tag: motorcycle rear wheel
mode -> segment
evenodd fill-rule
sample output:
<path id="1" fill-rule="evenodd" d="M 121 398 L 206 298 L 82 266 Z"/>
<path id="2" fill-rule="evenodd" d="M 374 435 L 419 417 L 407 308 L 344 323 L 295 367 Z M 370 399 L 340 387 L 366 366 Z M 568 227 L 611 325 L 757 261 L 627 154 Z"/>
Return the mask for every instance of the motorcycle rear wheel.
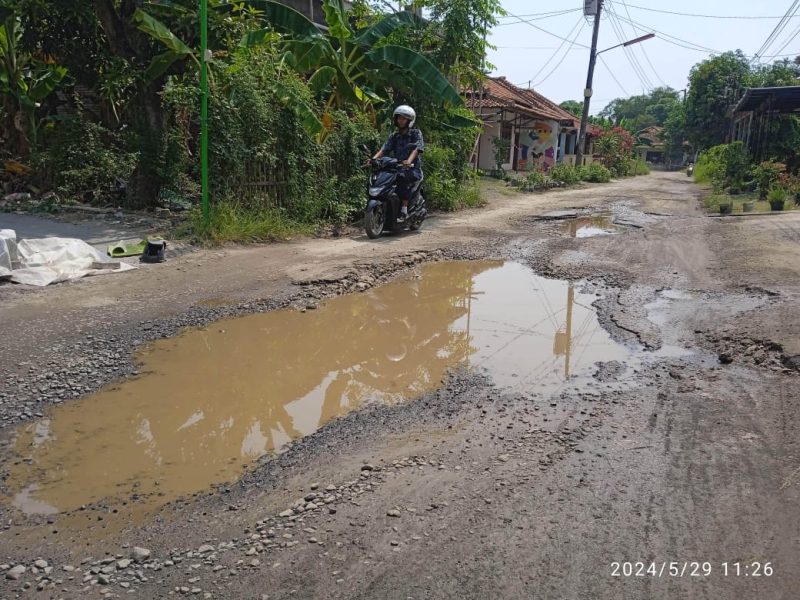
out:
<path id="1" fill-rule="evenodd" d="M 384 204 L 379 204 L 366 210 L 364 217 L 365 231 L 370 239 L 375 239 L 381 236 L 385 227 L 386 215 L 386 210 Z"/>

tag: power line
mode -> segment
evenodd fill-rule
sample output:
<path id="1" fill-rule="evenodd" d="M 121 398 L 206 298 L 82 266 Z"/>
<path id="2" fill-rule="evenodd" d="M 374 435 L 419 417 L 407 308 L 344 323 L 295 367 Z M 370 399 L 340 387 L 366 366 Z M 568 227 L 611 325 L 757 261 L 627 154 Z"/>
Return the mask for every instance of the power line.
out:
<path id="1" fill-rule="evenodd" d="M 553 33 L 543 28 L 538 26 L 529 20 L 524 19 L 517 15 L 510 13 L 507 14 L 510 16 L 516 18 L 522 23 L 525 23 L 534 28 L 548 35 L 557 39 L 562 40 L 571 41 L 566 38 Z M 588 48 L 588 46 L 582 44 L 576 43 L 576 45 L 586 48 Z"/>
<path id="2" fill-rule="evenodd" d="M 751 60 L 751 62 L 758 60 L 760 56 L 766 53 L 770 47 L 780 35 L 783 31 L 788 23 L 790 18 L 792 18 L 797 11 L 800 4 L 800 0 L 794 0 L 784 16 L 783 16 Z"/>
<path id="3" fill-rule="evenodd" d="M 780 54 L 800 33 L 800 26 L 798 26 L 791 35 L 784 45 L 777 51 L 778 53 L 779 54 L 775 56 L 780 56 Z"/>
<path id="4" fill-rule="evenodd" d="M 664 87 L 669 87 L 660 76 L 659 72 L 654 66 L 650 59 L 645 47 L 643 44 L 637 44 L 637 46 L 642 53 L 650 68 L 658 80 Z M 631 18 L 628 6 L 625 0 L 622 1 L 623 6 L 629 19 Z M 634 24 L 633 27 L 634 35 L 640 31 Z"/>
<path id="5" fill-rule="evenodd" d="M 554 11 L 545 12 L 537 13 L 530 13 L 517 16 L 526 18 L 533 17 L 540 17 L 547 18 L 580 11 L 583 10 L 580 8 L 576 8 L 572 9 L 565 9 Z M 501 16 L 501 18 L 510 18 L 513 16 L 510 14 Z"/>
<path id="6" fill-rule="evenodd" d="M 633 20 L 618 16 L 620 20 L 632 25 L 636 25 L 647 31 L 659 34 L 659 38 L 674 45 L 697 51 L 702 51 L 706 53 L 721 54 L 721 52 L 672 35 L 656 29 L 649 26 Z"/>
<path id="7" fill-rule="evenodd" d="M 643 87 L 648 91 L 653 87 L 636 58 L 630 51 L 630 48 L 623 46 L 623 50 L 626 57 L 633 70 Z M 609 5 L 606 12 L 609 16 L 609 22 L 620 44 L 626 42 L 624 31 L 621 30 L 621 24 L 617 19 L 617 15 Z"/>
<path id="8" fill-rule="evenodd" d="M 553 68 L 545 77 L 534 84 L 534 87 L 540 85 L 546 81 L 561 65 L 564 61 L 575 43 L 578 37 L 582 33 L 585 22 L 582 18 L 579 20 L 580 26 L 581 25 L 569 46 L 561 58 L 558 62 Z"/>
<path id="9" fill-rule="evenodd" d="M 768 20 L 782 18 L 779 16 L 764 16 L 746 15 L 740 16 L 687 13 L 672 11 L 656 9 L 632 4 L 628 4 L 629 7 L 641 10 L 658 13 L 697 18 L 704 18 L 728 20 L 734 20 L 738 19 L 743 20 Z"/>
<path id="10" fill-rule="evenodd" d="M 616 77 L 611 69 L 605 61 L 603 56 L 599 55 L 598 57 L 608 71 L 611 76 L 626 96 L 631 96 L 624 87 Z"/>
<path id="11" fill-rule="evenodd" d="M 560 47 L 550 46 L 510 46 L 498 45 L 494 48 L 501 49 L 509 49 L 532 50 L 556 50 Z M 581 48 L 571 48 L 571 50 L 577 50 Z"/>
<path id="12" fill-rule="evenodd" d="M 558 54 L 566 42 L 565 38 L 555 51 L 533 76 L 531 79 L 536 80 L 541 73 Z M 583 23 L 583 18 L 581 16 L 567 35 L 568 37 L 572 35 L 575 30 Z M 583 28 L 582 25 L 570 44 L 569 48 L 574 47 L 574 43 Z"/>

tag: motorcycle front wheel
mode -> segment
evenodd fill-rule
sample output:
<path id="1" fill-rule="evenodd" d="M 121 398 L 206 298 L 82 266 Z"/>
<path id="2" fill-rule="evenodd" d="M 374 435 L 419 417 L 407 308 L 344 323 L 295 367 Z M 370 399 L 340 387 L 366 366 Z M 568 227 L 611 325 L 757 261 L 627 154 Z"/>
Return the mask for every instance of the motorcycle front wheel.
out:
<path id="1" fill-rule="evenodd" d="M 374 239 L 380 237 L 385 227 L 386 215 L 386 210 L 385 205 L 382 203 L 367 209 L 364 216 L 365 230 L 370 239 Z"/>

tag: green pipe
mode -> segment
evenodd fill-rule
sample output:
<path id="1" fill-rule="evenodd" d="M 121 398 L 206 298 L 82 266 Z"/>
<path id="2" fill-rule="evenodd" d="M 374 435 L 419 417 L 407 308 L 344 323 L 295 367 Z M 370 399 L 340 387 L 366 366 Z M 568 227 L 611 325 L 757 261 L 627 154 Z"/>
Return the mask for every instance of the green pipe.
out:
<path id="1" fill-rule="evenodd" d="M 201 126 L 201 182 L 202 208 L 204 220 L 207 224 L 210 218 L 209 207 L 208 168 L 208 98 L 207 47 L 207 0 L 200 0 L 200 72 L 201 106 L 200 122 Z"/>

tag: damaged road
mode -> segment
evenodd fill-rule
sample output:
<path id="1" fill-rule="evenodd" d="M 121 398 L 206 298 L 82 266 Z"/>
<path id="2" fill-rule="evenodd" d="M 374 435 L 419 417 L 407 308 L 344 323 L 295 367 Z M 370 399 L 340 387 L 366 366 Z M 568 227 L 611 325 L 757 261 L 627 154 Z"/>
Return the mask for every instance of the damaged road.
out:
<path id="1" fill-rule="evenodd" d="M 800 329 L 797 214 L 709 220 L 700 209 L 698 188 L 679 175 L 658 173 L 595 187 L 528 196 L 490 187 L 487 209 L 431 219 L 421 233 L 369 241 L 361 236 L 264 247 L 199 250 L 153 268 L 35 291 L 0 286 L 0 327 L 5 334 L 0 361 L 1 472 L 0 597 L 41 597 L 372 598 L 793 598 L 800 587 L 800 427 Z"/>

